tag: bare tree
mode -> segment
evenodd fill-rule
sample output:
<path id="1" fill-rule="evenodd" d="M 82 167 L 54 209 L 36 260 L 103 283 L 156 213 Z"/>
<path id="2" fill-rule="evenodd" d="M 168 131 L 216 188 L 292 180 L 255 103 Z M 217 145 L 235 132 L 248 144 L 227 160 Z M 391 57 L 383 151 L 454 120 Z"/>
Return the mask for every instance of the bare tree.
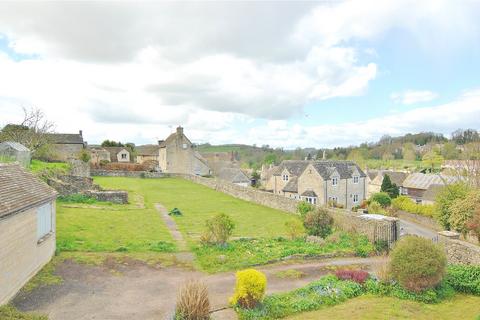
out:
<path id="1" fill-rule="evenodd" d="M 50 144 L 49 133 L 52 133 L 54 128 L 54 123 L 47 120 L 43 112 L 37 108 L 32 108 L 28 109 L 23 107 L 24 118 L 19 124 L 7 124 L 0 132 L 0 141 L 13 141 L 18 142 L 24 145 L 34 153 L 41 148 L 45 147 Z"/>

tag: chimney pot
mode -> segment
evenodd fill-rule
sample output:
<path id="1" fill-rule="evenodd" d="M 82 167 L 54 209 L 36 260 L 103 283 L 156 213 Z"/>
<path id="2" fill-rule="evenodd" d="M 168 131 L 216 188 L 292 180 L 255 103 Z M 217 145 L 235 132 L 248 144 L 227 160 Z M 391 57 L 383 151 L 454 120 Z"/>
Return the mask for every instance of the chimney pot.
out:
<path id="1" fill-rule="evenodd" d="M 83 134 L 81 129 L 80 131 L 79 129 L 79 135 L 82 136 L 84 136 L 81 134 Z"/>
<path id="2" fill-rule="evenodd" d="M 178 126 L 176 130 L 177 134 L 183 134 L 183 128 L 180 126 Z"/>

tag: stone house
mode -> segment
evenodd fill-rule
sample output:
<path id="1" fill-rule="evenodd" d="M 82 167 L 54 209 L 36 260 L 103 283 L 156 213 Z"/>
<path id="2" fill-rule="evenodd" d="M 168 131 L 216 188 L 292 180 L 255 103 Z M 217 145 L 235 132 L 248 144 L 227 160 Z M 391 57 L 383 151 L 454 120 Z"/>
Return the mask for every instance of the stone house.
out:
<path id="1" fill-rule="evenodd" d="M 177 127 L 176 132 L 171 134 L 166 140 L 160 142 L 159 162 L 160 168 L 163 172 L 170 173 L 175 173 L 199 175 L 203 176 L 211 174 L 211 170 L 208 165 L 205 159 L 201 156 L 199 152 L 195 150 L 193 145 L 189 139 L 185 135 L 182 127 Z"/>
<path id="2" fill-rule="evenodd" d="M 51 160 L 58 161 L 66 161 L 71 158 L 77 159 L 81 151 L 85 148 L 86 144 L 83 139 L 83 135 L 81 129 L 78 134 L 70 134 L 58 133 L 48 134 L 47 137 L 53 145 L 52 152 Z"/>
<path id="3" fill-rule="evenodd" d="M 438 185 L 443 186 L 454 183 L 459 180 L 458 178 L 451 176 L 432 174 L 412 173 L 405 179 L 402 185 L 402 190 L 401 194 L 409 197 L 415 202 L 420 204 L 423 203 L 425 192 L 433 185 Z M 429 201 L 427 199 L 427 204 Z"/>
<path id="4" fill-rule="evenodd" d="M 251 185 L 251 181 L 247 174 L 245 172 L 238 168 L 223 168 L 218 174 L 218 179 L 223 180 L 240 186 L 247 187 Z"/>
<path id="5" fill-rule="evenodd" d="M 110 156 L 110 162 L 130 163 L 131 156 L 130 152 L 127 148 L 123 147 L 104 147 L 105 150 L 109 152 Z"/>
<path id="6" fill-rule="evenodd" d="M 0 256 L 0 305 L 8 303 L 16 294 L 44 265 L 48 263 L 54 254 L 56 246 L 55 225 L 55 201 L 57 194 L 53 189 L 17 164 L 0 164 L 0 241 L 1 245 Z"/>
<path id="7" fill-rule="evenodd" d="M 291 160 L 287 161 L 283 161 L 273 175 L 273 192 L 294 199 L 307 201 L 312 204 L 341 206 L 349 209 L 360 204 L 366 197 L 366 174 L 362 171 L 358 165 L 351 161 L 330 161 L 326 160 L 314 161 Z"/>
<path id="8" fill-rule="evenodd" d="M 262 167 L 260 173 L 260 180 L 261 188 L 267 191 L 273 192 L 274 187 L 274 183 L 273 174 L 278 170 L 278 166 L 276 166 L 272 164 L 268 165 L 262 165 Z"/>
<path id="9" fill-rule="evenodd" d="M 402 193 L 402 186 L 404 181 L 409 174 L 407 172 L 395 171 L 385 170 L 381 170 L 383 171 L 378 171 L 376 175 L 368 184 L 367 195 L 368 199 L 372 194 L 380 192 L 384 177 L 387 175 L 390 177 L 391 181 L 399 187 L 399 192 Z"/>
<path id="10" fill-rule="evenodd" d="M 30 165 L 31 157 L 31 153 L 29 149 L 23 145 L 17 142 L 10 141 L 0 142 L 0 159 L 8 162 L 12 161 L 13 162 L 17 162 L 26 168 Z"/>
<path id="11" fill-rule="evenodd" d="M 89 146 L 90 156 L 91 154 L 90 162 L 94 165 L 98 165 L 103 162 L 109 162 L 111 161 L 111 157 L 110 152 L 105 149 L 105 148 L 98 146 Z"/>
<path id="12" fill-rule="evenodd" d="M 140 164 L 142 164 L 146 162 L 149 162 L 154 161 L 158 163 L 159 162 L 160 152 L 160 145 L 141 145 L 143 146 L 138 146 L 135 148 L 136 154 L 136 162 Z"/>

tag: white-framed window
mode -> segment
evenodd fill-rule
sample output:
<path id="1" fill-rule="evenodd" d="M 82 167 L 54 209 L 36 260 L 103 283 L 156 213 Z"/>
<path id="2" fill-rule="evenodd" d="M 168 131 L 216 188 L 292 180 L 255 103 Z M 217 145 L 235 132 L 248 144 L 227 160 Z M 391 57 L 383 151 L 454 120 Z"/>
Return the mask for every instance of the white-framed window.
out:
<path id="1" fill-rule="evenodd" d="M 316 204 L 317 202 L 317 198 L 315 197 L 304 197 L 304 200 L 308 203 L 312 204 Z"/>
<path id="2" fill-rule="evenodd" d="M 338 179 L 339 178 L 335 177 L 333 178 L 332 179 L 332 186 L 334 186 L 338 185 Z"/>
<path id="3" fill-rule="evenodd" d="M 357 194 L 353 194 L 353 203 L 358 203 L 359 201 L 359 195 Z"/>
<path id="4" fill-rule="evenodd" d="M 353 178 L 353 182 L 354 184 L 358 184 L 359 182 L 359 176 L 354 176 Z"/>
<path id="5" fill-rule="evenodd" d="M 183 149 L 187 149 L 187 144 L 185 143 L 183 143 L 182 147 Z"/>
<path id="6" fill-rule="evenodd" d="M 400 193 L 403 195 L 408 195 L 408 189 L 406 188 L 400 187 Z"/>
<path id="7" fill-rule="evenodd" d="M 121 156 L 122 159 L 127 159 L 127 154 L 126 153 L 122 153 Z"/>
<path id="8" fill-rule="evenodd" d="M 52 232 L 52 203 L 48 203 L 43 205 L 37 209 L 37 240 L 41 239 L 47 235 Z"/>
<path id="9" fill-rule="evenodd" d="M 284 174 L 282 177 L 283 181 L 288 181 L 289 179 L 289 178 L 288 174 Z"/>

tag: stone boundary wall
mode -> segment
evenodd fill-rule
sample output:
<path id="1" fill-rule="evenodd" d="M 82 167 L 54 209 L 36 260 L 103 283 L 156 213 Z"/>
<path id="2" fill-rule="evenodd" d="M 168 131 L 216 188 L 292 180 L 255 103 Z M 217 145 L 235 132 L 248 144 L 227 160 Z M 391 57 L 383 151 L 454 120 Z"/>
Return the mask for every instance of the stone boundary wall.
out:
<path id="1" fill-rule="evenodd" d="M 451 234 L 456 234 L 453 232 L 444 231 L 439 233 L 439 243 L 443 244 L 447 257 L 449 263 L 457 264 L 476 265 L 480 265 L 480 246 L 475 245 L 458 239 L 458 234 L 452 236 Z"/>
<path id="2" fill-rule="evenodd" d="M 170 175 L 166 173 L 158 172 L 136 171 L 104 170 L 92 169 L 91 172 L 91 176 L 96 176 L 119 177 L 126 177 L 149 178 L 162 178 L 169 177 Z"/>
<path id="3" fill-rule="evenodd" d="M 95 199 L 99 201 L 103 201 L 115 203 L 120 204 L 127 204 L 128 202 L 128 193 L 127 191 L 115 190 L 99 190 L 101 191 L 93 190 L 89 190 L 84 192 L 84 194 Z"/>
<path id="4" fill-rule="evenodd" d="M 433 230 L 438 231 L 442 231 L 443 229 L 438 223 L 436 220 L 430 217 L 410 213 L 403 211 L 397 211 L 396 214 L 397 217 L 420 225 Z"/>

